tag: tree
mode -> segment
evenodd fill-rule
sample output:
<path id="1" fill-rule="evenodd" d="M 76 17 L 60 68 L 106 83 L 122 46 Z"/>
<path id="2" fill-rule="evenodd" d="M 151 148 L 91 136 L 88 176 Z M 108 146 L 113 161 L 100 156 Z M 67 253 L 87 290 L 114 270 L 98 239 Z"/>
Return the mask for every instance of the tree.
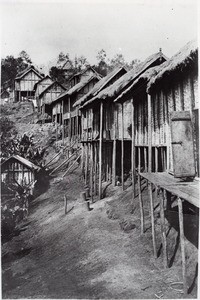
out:
<path id="1" fill-rule="evenodd" d="M 109 63 L 109 67 L 110 71 L 111 71 L 116 68 L 125 66 L 126 64 L 123 54 L 119 53 L 117 54 L 111 59 Z"/>
<path id="2" fill-rule="evenodd" d="M 56 66 L 52 66 L 49 72 L 49 73 L 51 77 L 54 81 L 57 81 L 62 84 L 65 82 L 65 74 L 63 69 Z"/>
<path id="3" fill-rule="evenodd" d="M 108 71 L 107 56 L 106 51 L 103 49 L 101 49 L 97 54 L 96 59 L 97 57 L 97 62 L 98 62 L 97 66 L 94 67 L 97 72 L 104 76 L 106 76 Z"/>
<path id="4" fill-rule="evenodd" d="M 14 88 L 14 80 L 18 73 L 19 73 L 25 70 L 31 62 L 31 60 L 28 54 L 23 50 L 23 52 L 22 50 L 17 58 L 11 55 L 10 56 L 6 56 L 6 58 L 1 60 L 1 85 L 3 89 L 5 89 L 9 87 Z"/>

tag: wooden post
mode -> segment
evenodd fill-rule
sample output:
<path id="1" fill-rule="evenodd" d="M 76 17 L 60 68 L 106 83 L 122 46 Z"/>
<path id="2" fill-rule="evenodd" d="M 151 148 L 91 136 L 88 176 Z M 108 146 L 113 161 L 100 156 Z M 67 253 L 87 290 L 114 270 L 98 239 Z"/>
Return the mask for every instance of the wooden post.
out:
<path id="1" fill-rule="evenodd" d="M 158 147 L 155 147 L 155 172 L 158 172 Z"/>
<path id="2" fill-rule="evenodd" d="M 85 205 L 88 211 L 92 210 L 90 208 L 90 204 L 88 200 L 87 202 L 86 193 L 87 192 L 82 192 L 81 194 L 81 198 L 83 202 L 84 204 L 85 202 Z"/>
<path id="3" fill-rule="evenodd" d="M 71 105 L 70 101 L 71 103 L 70 99 L 70 95 L 69 98 L 69 103 L 68 101 L 69 105 L 69 142 L 71 142 L 72 133 L 71 128 L 72 130 L 71 125 Z"/>
<path id="4" fill-rule="evenodd" d="M 97 195 L 97 145 L 95 141 L 94 146 L 94 194 Z"/>
<path id="5" fill-rule="evenodd" d="M 180 239 L 181 248 L 182 264 L 182 269 L 183 281 L 184 293 L 187 294 L 187 289 L 186 272 L 186 262 L 185 253 L 184 236 L 184 229 L 183 214 L 182 201 L 178 196 L 178 203 L 179 221 Z"/>
<path id="6" fill-rule="evenodd" d="M 85 184 L 87 184 L 87 180 L 88 166 L 88 143 L 85 144 L 86 149 L 85 154 L 86 152 L 85 163 Z"/>
<path id="7" fill-rule="evenodd" d="M 57 103 L 56 105 L 56 122 L 55 120 L 56 124 L 56 143 L 58 139 L 58 129 L 57 124 L 58 126 L 57 121 Z"/>
<path id="8" fill-rule="evenodd" d="M 148 100 L 148 146 L 149 150 L 148 161 L 148 172 L 151 172 L 152 170 L 152 138 L 151 121 L 151 97 L 148 93 L 147 98 L 148 96 L 147 102 Z"/>
<path id="9" fill-rule="evenodd" d="M 121 119 L 121 135 L 122 133 L 121 142 L 121 178 L 122 186 L 122 190 L 124 190 L 124 117 L 123 113 L 124 115 L 123 108 L 123 102 L 121 105 L 122 112 Z"/>
<path id="10" fill-rule="evenodd" d="M 77 137 L 76 135 L 77 143 L 79 139 L 78 129 L 79 125 L 79 110 L 77 106 L 76 111 L 77 115 L 76 116 L 76 133 Z"/>
<path id="11" fill-rule="evenodd" d="M 64 197 L 64 213 L 67 214 L 67 198 L 65 194 Z"/>
<path id="12" fill-rule="evenodd" d="M 92 203 L 93 201 L 93 143 L 91 143 L 90 156 L 90 192 Z"/>
<path id="13" fill-rule="evenodd" d="M 149 193 L 150 201 L 150 205 L 151 221 L 152 231 L 152 235 L 153 247 L 154 255 L 157 259 L 156 243 L 155 231 L 154 216 L 154 205 L 152 191 L 152 185 L 149 181 L 149 187 L 148 185 Z"/>
<path id="14" fill-rule="evenodd" d="M 131 165 L 132 181 L 132 191 L 133 195 L 132 198 L 134 201 L 135 195 L 135 135 L 134 118 L 134 103 L 133 99 L 131 100 L 132 104 L 132 132 L 131 139 L 132 137 L 131 144 Z M 141 186 L 140 189 L 141 191 Z"/>
<path id="15" fill-rule="evenodd" d="M 102 192 L 102 145 L 103 129 L 103 103 L 101 100 L 100 107 L 100 129 L 99 146 L 99 197 L 101 200 Z"/>
<path id="16" fill-rule="evenodd" d="M 163 247 L 163 259 L 164 267 L 165 269 L 168 265 L 167 252 L 167 245 L 166 234 L 165 225 L 164 208 L 164 193 L 160 188 L 159 191 L 159 196 L 160 210 L 161 226 L 162 243 Z M 157 190 L 157 188 L 155 192 L 156 194 Z"/>
<path id="17" fill-rule="evenodd" d="M 61 113 L 62 121 L 62 143 L 64 146 L 64 100 L 62 100 L 62 115 Z"/>
<path id="18" fill-rule="evenodd" d="M 81 164 L 82 176 L 84 173 L 84 144 L 82 141 L 81 145 L 82 151 L 81 149 L 82 153 L 81 160 Z"/>
<path id="19" fill-rule="evenodd" d="M 138 193 L 140 209 L 141 225 L 141 234 L 145 233 L 144 232 L 144 213 L 143 204 L 141 188 L 141 178 L 140 174 L 141 164 L 140 151 L 140 147 L 138 147 Z"/>

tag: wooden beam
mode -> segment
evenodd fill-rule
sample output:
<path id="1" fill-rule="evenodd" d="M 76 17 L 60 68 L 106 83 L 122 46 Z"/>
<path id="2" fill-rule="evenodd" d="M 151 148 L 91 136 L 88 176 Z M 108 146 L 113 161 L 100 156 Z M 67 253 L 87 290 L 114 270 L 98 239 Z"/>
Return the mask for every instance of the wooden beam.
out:
<path id="1" fill-rule="evenodd" d="M 113 145 L 112 162 L 112 183 L 115 187 L 116 183 L 116 133 L 117 117 L 117 111 L 115 103 L 114 105 L 114 117 L 113 134 Z"/>
<path id="2" fill-rule="evenodd" d="M 97 145 L 95 141 L 94 146 L 94 194 L 97 195 Z"/>
<path id="3" fill-rule="evenodd" d="M 62 121 L 62 143 L 64 146 L 64 100 L 62 100 L 62 111 L 61 115 Z"/>
<path id="4" fill-rule="evenodd" d="M 155 231 L 154 214 L 154 204 L 152 192 L 152 185 L 149 181 L 148 188 L 149 192 L 150 204 L 151 222 L 152 231 L 152 235 L 153 249 L 154 255 L 157 259 L 156 241 Z"/>
<path id="5" fill-rule="evenodd" d="M 123 102 L 121 105 L 122 114 L 121 115 L 121 136 L 122 134 L 121 139 L 121 178 L 122 186 L 122 190 L 124 190 L 124 117 Z"/>
<path id="6" fill-rule="evenodd" d="M 101 200 L 102 194 L 102 146 L 103 130 L 103 103 L 101 100 L 100 107 L 100 128 L 99 145 L 99 197 Z"/>
<path id="7" fill-rule="evenodd" d="M 148 105 L 148 146 L 149 150 L 148 161 L 148 172 L 151 172 L 152 170 L 152 136 L 151 119 L 151 97 L 148 93 L 147 97 Z"/>
<path id="8" fill-rule="evenodd" d="M 132 104 L 132 114 L 131 118 L 132 122 L 132 126 L 131 141 L 131 165 L 132 181 L 132 199 L 134 200 L 136 192 L 135 194 L 135 168 L 136 170 L 135 165 L 135 134 L 134 117 L 134 101 L 132 98 L 131 102 Z"/>
<path id="9" fill-rule="evenodd" d="M 71 103 L 70 97 L 69 95 L 69 103 L 68 101 L 69 105 L 69 134 L 68 132 L 69 138 L 69 142 L 71 142 L 71 138 L 72 134 L 71 129 L 71 106 L 70 101 Z"/>
<path id="10" fill-rule="evenodd" d="M 144 232 L 144 212 L 142 196 L 141 187 L 141 178 L 140 174 L 141 164 L 141 154 L 140 150 L 141 151 L 140 147 L 138 147 L 138 193 L 140 209 L 141 225 L 141 234 L 145 233 Z"/>
<path id="11" fill-rule="evenodd" d="M 184 235 L 184 229 L 183 214 L 182 201 L 178 196 L 178 205 L 179 221 L 180 239 L 181 248 L 182 264 L 182 272 L 183 280 L 184 294 L 187 294 L 187 289 L 186 272 L 186 261 L 185 252 Z"/>
<path id="12" fill-rule="evenodd" d="M 164 193 L 160 188 L 159 191 L 159 196 L 160 210 L 161 226 L 162 245 L 163 247 L 163 261 L 164 267 L 165 269 L 168 265 L 167 252 L 167 245 L 166 234 L 165 225 L 164 208 Z M 156 187 L 155 193 L 157 193 L 157 189 Z"/>

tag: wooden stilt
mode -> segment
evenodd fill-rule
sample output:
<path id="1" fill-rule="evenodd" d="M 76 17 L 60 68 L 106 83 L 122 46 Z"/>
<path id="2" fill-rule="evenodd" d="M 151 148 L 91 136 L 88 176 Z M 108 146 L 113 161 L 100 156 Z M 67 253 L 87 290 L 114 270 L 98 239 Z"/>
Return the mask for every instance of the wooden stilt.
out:
<path id="1" fill-rule="evenodd" d="M 131 100 L 132 104 L 132 125 L 131 142 L 131 166 L 132 182 L 132 199 L 134 200 L 136 192 L 135 194 L 135 134 L 134 117 L 134 103 L 133 99 Z M 140 189 L 141 191 L 141 186 Z"/>
<path id="2" fill-rule="evenodd" d="M 82 153 L 81 160 L 81 164 L 82 176 L 84 172 L 84 143 L 82 143 L 81 145 L 82 151 L 81 149 Z"/>
<path id="3" fill-rule="evenodd" d="M 99 197 L 101 200 L 102 194 L 102 146 L 103 130 L 103 102 L 101 102 L 100 105 L 100 129 L 99 146 Z"/>
<path id="4" fill-rule="evenodd" d="M 151 222 L 152 229 L 152 233 L 153 249 L 154 255 L 157 259 L 156 243 L 155 229 L 154 218 L 154 205 L 152 193 L 152 185 L 149 181 L 148 188 L 149 192 L 150 204 Z"/>
<path id="5" fill-rule="evenodd" d="M 178 199 L 178 203 L 179 221 L 180 239 L 181 248 L 182 264 L 182 270 L 183 280 L 184 294 L 187 294 L 187 289 L 186 272 L 186 262 L 185 251 L 184 234 L 184 229 L 183 214 L 182 201 L 179 197 Z"/>
<path id="6" fill-rule="evenodd" d="M 116 183 L 116 134 L 117 118 L 117 110 L 115 105 L 114 107 L 114 116 L 113 133 L 113 145 L 112 162 L 112 183 L 115 187 Z"/>
<path id="7" fill-rule="evenodd" d="M 147 102 L 148 100 L 148 145 L 149 149 L 148 162 L 148 172 L 151 172 L 152 170 L 152 136 L 151 119 L 151 97 L 148 93 L 147 98 L 148 96 Z"/>
<path id="8" fill-rule="evenodd" d="M 62 125 L 62 143 L 64 146 L 64 102 L 62 99 L 62 111 L 61 115 Z"/>
<path id="9" fill-rule="evenodd" d="M 97 195 L 97 146 L 95 141 L 94 146 L 94 194 Z"/>
<path id="10" fill-rule="evenodd" d="M 93 201 L 93 145 L 91 142 L 90 157 L 90 192 L 92 203 Z"/>
<path id="11" fill-rule="evenodd" d="M 86 155 L 85 162 L 85 185 L 87 185 L 87 181 L 88 167 L 88 144 L 87 142 L 85 146 L 86 148 L 86 152 L 85 150 Z"/>
<path id="12" fill-rule="evenodd" d="M 158 147 L 155 147 L 155 172 L 158 172 Z"/>
<path id="13" fill-rule="evenodd" d="M 167 245 L 166 234 L 165 225 L 164 208 L 164 193 L 160 188 L 159 190 L 159 196 L 160 210 L 161 226 L 162 243 L 163 249 L 163 262 L 165 269 L 168 265 L 167 252 Z"/>
<path id="14" fill-rule="evenodd" d="M 139 201 L 140 209 L 141 225 L 141 234 L 145 233 L 144 232 L 144 213 L 143 202 L 142 198 L 141 185 L 141 180 L 140 171 L 141 167 L 140 162 L 141 162 L 140 153 L 140 146 L 138 149 L 138 193 Z"/>
<path id="15" fill-rule="evenodd" d="M 55 120 L 56 124 L 56 143 L 58 139 L 58 123 L 57 125 L 58 121 L 57 123 L 57 116 L 58 118 L 57 113 L 57 103 L 56 106 L 56 122 Z"/>
<path id="16" fill-rule="evenodd" d="M 71 103 L 70 99 L 70 95 L 69 97 L 69 103 L 68 101 L 69 105 L 69 134 L 68 132 L 69 138 L 69 142 L 71 143 L 72 132 L 71 129 L 72 129 L 71 126 L 72 126 L 71 121 L 71 105 L 70 101 Z"/>
<path id="17" fill-rule="evenodd" d="M 121 115 L 121 136 L 122 134 L 121 139 L 121 176 L 122 190 L 124 190 L 124 117 L 123 106 L 123 102 L 121 105 L 122 114 Z"/>

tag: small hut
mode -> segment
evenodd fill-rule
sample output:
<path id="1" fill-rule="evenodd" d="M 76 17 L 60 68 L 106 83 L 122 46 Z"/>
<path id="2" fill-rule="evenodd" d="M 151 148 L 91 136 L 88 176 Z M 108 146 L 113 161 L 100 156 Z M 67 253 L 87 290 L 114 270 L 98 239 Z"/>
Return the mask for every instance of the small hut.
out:
<path id="1" fill-rule="evenodd" d="M 10 183 L 16 183 L 16 182 L 21 185 L 28 185 L 35 181 L 35 175 L 37 171 L 39 171 L 40 168 L 31 162 L 24 158 L 18 155 L 14 155 L 12 156 L 2 163 L 1 168 L 1 181 L 9 184 Z"/>
<path id="2" fill-rule="evenodd" d="M 41 99 L 39 97 L 40 94 L 49 86 L 53 83 L 53 81 L 49 75 L 46 76 L 37 82 L 36 83 L 34 86 L 35 96 L 36 104 L 37 102 L 38 111 L 41 112 Z"/>

